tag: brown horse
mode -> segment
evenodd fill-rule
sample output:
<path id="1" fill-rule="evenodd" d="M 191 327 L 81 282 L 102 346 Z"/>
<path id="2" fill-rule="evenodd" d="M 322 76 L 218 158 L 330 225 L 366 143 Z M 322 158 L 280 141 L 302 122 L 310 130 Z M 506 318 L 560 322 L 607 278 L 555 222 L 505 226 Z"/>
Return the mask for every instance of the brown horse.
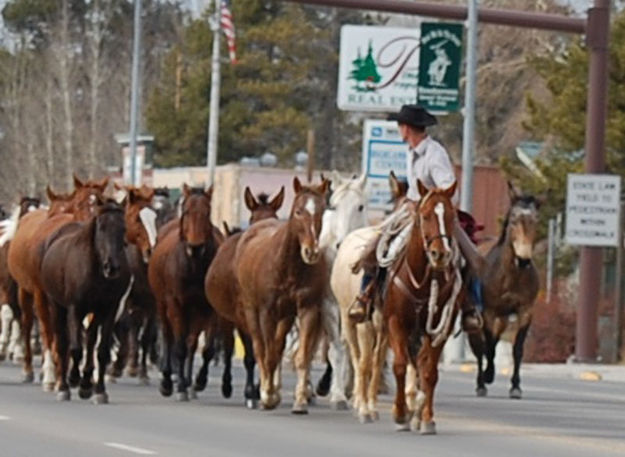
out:
<path id="1" fill-rule="evenodd" d="M 43 255 L 42 248 L 46 239 L 59 228 L 73 221 L 85 221 L 93 216 L 102 199 L 102 194 L 108 183 L 108 177 L 98 182 L 82 182 L 74 175 L 75 190 L 69 195 L 56 195 L 48 187 L 47 192 L 50 202 L 50 210 L 40 209 L 30 212 L 21 219 L 14 237 L 10 245 L 8 255 L 8 265 L 10 273 L 18 284 L 18 300 L 22 314 L 22 330 L 24 335 L 29 335 L 33 325 L 33 306 L 39 319 L 44 349 L 44 375 L 43 386 L 44 390 L 51 390 L 54 386 L 54 372 L 51 354 L 53 339 L 53 330 L 51 326 L 47 301 L 41 287 L 40 268 Z M 29 338 L 25 338 L 24 375 L 24 382 L 32 382 L 34 378 L 32 367 L 32 354 Z"/>
<path id="2" fill-rule="evenodd" d="M 161 395 L 168 396 L 172 394 L 173 386 L 171 378 L 172 370 L 172 362 L 174 358 L 178 372 L 177 400 L 182 401 L 188 400 L 189 396 L 187 390 L 191 385 L 193 370 L 193 360 L 197 346 L 199 334 L 203 331 L 213 336 L 216 325 L 215 314 L 205 297 L 203 284 L 206 272 L 223 240 L 223 235 L 210 222 L 212 190 L 193 189 L 185 184 L 183 188 L 183 198 L 180 218 L 173 221 L 163 227 L 159 233 L 159 239 L 148 267 L 148 279 L 156 300 L 158 314 L 161 322 L 163 339 Z"/>
<path id="3" fill-rule="evenodd" d="M 97 215 L 86 222 L 74 222 L 63 226 L 48 238 L 43 249 L 45 253 L 41 266 L 41 283 L 50 303 L 51 318 L 55 328 L 55 358 L 57 362 L 58 400 L 70 400 L 70 386 L 80 386 L 79 396 L 84 399 L 91 397 L 94 366 L 93 352 L 99 329 L 100 341 L 97 351 L 98 371 L 94 402 L 99 404 L 108 402 L 104 381 L 106 367 L 109 363 L 114 324 L 118 308 L 122 307 L 130 287 L 130 273 L 124 250 L 125 234 L 124 212 L 120 206 L 113 202 L 108 202 L 99 209 Z M 87 357 L 81 379 L 79 369 L 83 354 L 82 339 L 83 319 L 90 313 L 94 314 L 87 333 Z M 71 352 L 72 366 L 69 383 L 67 377 Z"/>
<path id="4" fill-rule="evenodd" d="M 235 274 L 234 259 L 238 244 L 243 234 L 242 232 L 235 232 L 225 240 L 219 249 L 212 264 L 207 273 L 205 281 L 205 290 L 208 300 L 220 317 L 236 326 L 242 341 L 245 350 L 244 363 L 246 371 L 246 383 L 244 393 L 248 408 L 255 408 L 259 395 L 254 383 L 254 370 L 255 362 L 252 343 L 246 323 L 239 295 L 240 293 Z M 245 203 L 250 212 L 250 224 L 266 219 L 277 219 L 277 212 L 282 205 L 284 197 L 284 186 L 273 199 L 269 200 L 268 195 L 262 194 L 255 198 L 247 186 L 245 192 Z M 230 363 L 228 354 L 232 355 L 232 349 L 226 347 L 226 364 Z"/>
<path id="5" fill-rule="evenodd" d="M 423 434 L 435 434 L 435 425 L 433 419 L 433 405 L 434 391 L 438 378 L 438 363 L 445 341 L 453 329 L 453 323 L 457 315 L 463 294 L 462 285 L 458 262 L 459 254 L 458 246 L 452 236 L 456 211 L 450 201 L 456 190 L 456 182 L 449 189 L 427 190 L 419 180 L 418 187 L 421 198 L 414 208 L 413 227 L 404 256 L 399 259 L 390 272 L 383 310 L 390 343 L 395 357 L 393 367 L 397 387 L 393 410 L 394 420 L 400 429 L 409 428 L 410 415 L 415 414 L 412 426 Z M 414 370 L 406 370 L 409 363 L 418 372 L 418 395 L 416 390 L 409 392 L 407 405 L 406 392 L 407 372 L 411 372 L 408 384 L 415 385 Z"/>
<path id="6" fill-rule="evenodd" d="M 522 395 L 520 387 L 520 366 L 523 354 L 523 345 L 529 329 L 532 317 L 532 311 L 539 287 L 538 273 L 532 259 L 540 203 L 536 197 L 522 194 L 509 183 L 511 205 L 505 218 L 500 236 L 494 246 L 480 245 L 479 252 L 486 257 L 479 278 L 482 288 L 484 326 L 482 332 L 469 334 L 469 342 L 478 362 L 477 387 L 476 392 L 478 396 L 486 396 L 487 390 L 485 385 L 493 382 L 495 374 L 494 358 L 496 345 L 508 324 L 509 316 L 513 314 L 517 316 L 518 329 L 515 336 L 513 349 L 514 369 L 511 381 L 510 398 L 520 399 Z M 483 370 L 483 357 L 487 358 L 487 368 Z"/>
<path id="7" fill-rule="evenodd" d="M 309 367 L 320 331 L 321 308 L 327 281 L 328 270 L 319 243 L 323 212 L 330 183 L 327 179 L 317 186 L 303 186 L 296 176 L 294 180 L 295 197 L 288 221 L 264 220 L 254 225 L 241 237 L 235 254 L 235 270 L 246 320 L 246 326 L 253 340 L 253 348 L 260 371 L 260 401 L 265 409 L 274 409 L 281 401 L 280 391 L 281 375 L 279 368 L 287 334 L 297 316 L 299 320 L 300 343 L 295 362 L 298 377 L 292 413 L 307 414 L 307 387 L 309 383 Z"/>
<path id="8" fill-rule="evenodd" d="M 13 237 L 19 221 L 25 214 L 38 208 L 41 202 L 39 198 L 27 197 L 23 197 L 15 208 L 11 216 L 5 219 L 1 222 L 0 233 L 0 299 L 1 307 L 6 305 L 10 307 L 12 316 L 5 320 L 2 313 L 2 320 L 0 324 L 0 361 L 6 357 L 9 344 L 12 322 L 20 319 L 20 311 L 17 299 L 17 284 L 8 272 L 8 252 L 10 241 Z M 13 340 L 18 342 L 19 332 L 17 332 Z"/>

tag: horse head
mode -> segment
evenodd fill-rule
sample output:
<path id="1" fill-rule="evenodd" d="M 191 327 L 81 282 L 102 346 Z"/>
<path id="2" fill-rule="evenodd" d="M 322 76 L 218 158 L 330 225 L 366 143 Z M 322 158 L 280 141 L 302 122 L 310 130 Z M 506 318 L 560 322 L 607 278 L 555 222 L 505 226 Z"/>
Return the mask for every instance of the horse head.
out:
<path id="1" fill-rule="evenodd" d="M 531 261 L 533 253 L 533 249 L 536 237 L 538 218 L 538 211 L 540 206 L 540 202 L 536 197 L 524 194 L 517 189 L 512 183 L 508 182 L 511 205 L 504 222 L 504 228 L 500 242 L 501 243 L 507 240 L 511 245 L 516 259 L 519 266 L 527 265 Z"/>
<path id="2" fill-rule="evenodd" d="M 328 216 L 324 216 L 323 234 L 322 237 L 324 246 L 329 242 L 334 244 L 334 248 L 338 248 L 340 244 L 349 233 L 358 228 L 365 226 L 367 222 L 366 214 L 367 204 L 367 196 L 365 192 L 366 184 L 366 175 L 352 177 L 351 179 L 343 179 L 338 172 L 334 170 L 332 178 L 332 185 L 333 189 L 332 194 L 329 200 Z"/>
<path id="3" fill-rule="evenodd" d="M 454 256 L 453 237 L 454 220 L 456 212 L 452 202 L 457 186 L 457 181 L 446 189 L 427 189 L 419 179 L 417 183 L 420 199 L 417 208 L 418 225 L 420 229 L 424 248 L 431 267 L 436 270 L 443 270 L 448 267 Z"/>
<path id="4" fill-rule="evenodd" d="M 73 176 L 75 188 L 73 202 L 73 212 L 75 220 L 80 221 L 85 221 L 98 214 L 98 207 L 104 203 L 103 193 L 108 184 L 109 178 L 106 177 L 99 181 L 94 180 L 83 182 L 74 174 Z"/>
<path id="5" fill-rule="evenodd" d="M 113 279 L 118 277 L 126 258 L 124 249 L 125 245 L 125 229 L 124 212 L 121 206 L 113 201 L 108 201 L 98 208 L 97 213 L 91 222 L 93 231 L 93 244 L 96 257 L 102 273 L 105 279 Z"/>
<path id="6" fill-rule="evenodd" d="M 321 251 L 319 242 L 322 225 L 322 217 L 325 209 L 326 193 L 329 191 L 330 181 L 324 178 L 320 185 L 314 186 L 303 186 L 297 177 L 295 177 L 293 183 L 295 194 L 295 198 L 293 203 L 289 221 L 291 233 L 297 237 L 300 248 L 300 254 L 303 262 L 310 265 L 317 263 L 321 256 Z"/>
<path id="7" fill-rule="evenodd" d="M 145 263 L 148 262 L 152 251 L 155 247 L 157 235 L 156 222 L 157 213 L 152 207 L 152 203 L 155 191 L 151 187 L 143 185 L 140 188 L 132 186 L 126 187 L 125 210 L 126 238 L 127 242 L 136 246 L 139 250 Z"/>
<path id="8" fill-rule="evenodd" d="M 213 190 L 212 186 L 207 190 L 200 188 L 192 188 L 185 184 L 183 186 L 183 197 L 180 206 L 181 211 L 180 218 L 180 239 L 184 244 L 186 254 L 190 257 L 198 258 L 204 255 L 207 245 L 213 238 L 213 226 L 211 222 L 211 201 Z"/>
<path id="9" fill-rule="evenodd" d="M 46 188 L 46 195 L 48 199 L 49 203 L 49 209 L 48 213 L 49 217 L 59 214 L 68 213 L 73 213 L 73 203 L 75 195 L 75 191 L 71 193 L 67 194 L 56 193 L 52 190 L 49 184 Z"/>
<path id="10" fill-rule="evenodd" d="M 26 196 L 21 198 L 18 205 L 20 209 L 19 214 L 19 219 L 26 214 L 39 208 L 41 204 L 41 199 L 36 197 L 30 197 Z"/>
<path id="11" fill-rule="evenodd" d="M 259 194 L 255 198 L 249 187 L 245 187 L 244 198 L 246 206 L 251 211 L 250 221 L 250 225 L 261 220 L 272 218 L 277 219 L 277 213 L 283 204 L 285 192 L 284 186 L 283 185 L 277 195 L 270 200 L 268 195 L 264 193 Z"/>

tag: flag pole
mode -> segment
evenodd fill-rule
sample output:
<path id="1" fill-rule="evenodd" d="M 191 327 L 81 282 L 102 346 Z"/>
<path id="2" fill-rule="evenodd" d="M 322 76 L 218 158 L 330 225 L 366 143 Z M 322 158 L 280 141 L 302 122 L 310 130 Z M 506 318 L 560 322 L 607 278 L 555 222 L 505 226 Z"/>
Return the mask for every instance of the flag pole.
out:
<path id="1" fill-rule="evenodd" d="M 220 68 L 221 64 L 220 57 L 221 25 L 221 0 L 215 0 L 215 6 L 214 23 L 212 24 L 213 38 L 211 77 L 210 107 L 208 127 L 207 154 L 207 164 L 209 175 L 209 185 L 214 185 L 215 171 L 217 160 L 218 134 L 219 126 L 220 81 L 221 82 Z"/>

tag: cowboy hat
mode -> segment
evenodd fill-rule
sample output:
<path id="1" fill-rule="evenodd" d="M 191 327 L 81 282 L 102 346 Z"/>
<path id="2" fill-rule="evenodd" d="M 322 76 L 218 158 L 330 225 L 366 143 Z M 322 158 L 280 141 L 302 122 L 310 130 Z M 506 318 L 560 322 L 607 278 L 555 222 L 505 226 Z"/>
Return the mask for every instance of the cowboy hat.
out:
<path id="1" fill-rule="evenodd" d="M 437 124 L 437 118 L 431 114 L 424 108 L 418 105 L 403 105 L 398 113 L 393 113 L 389 115 L 387 119 L 392 121 L 396 121 L 401 124 L 405 124 L 422 128 L 432 126 Z"/>

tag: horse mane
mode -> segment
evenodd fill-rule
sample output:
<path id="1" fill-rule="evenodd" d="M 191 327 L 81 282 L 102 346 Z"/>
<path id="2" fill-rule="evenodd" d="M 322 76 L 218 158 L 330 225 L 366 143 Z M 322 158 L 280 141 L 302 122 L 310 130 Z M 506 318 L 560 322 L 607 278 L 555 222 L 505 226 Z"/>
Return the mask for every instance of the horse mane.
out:
<path id="1" fill-rule="evenodd" d="M 256 197 L 260 204 L 263 205 L 268 205 L 269 203 L 269 197 L 270 197 L 267 193 L 263 192 L 260 192 Z"/>
<path id="2" fill-rule="evenodd" d="M 105 213 L 112 212 L 118 212 L 123 213 L 124 211 L 123 207 L 113 198 L 107 198 L 99 208 L 98 211 L 98 215 L 101 215 Z"/>
<path id="3" fill-rule="evenodd" d="M 0 230 L 2 231 L 2 235 L 0 237 L 0 247 L 4 246 L 5 244 L 13 239 L 17 230 L 19 218 L 21 210 L 21 205 L 15 205 L 11 213 L 10 217 L 0 222 Z"/>
<path id="4" fill-rule="evenodd" d="M 154 196 L 157 196 L 169 198 L 170 196 L 169 189 L 166 187 L 158 187 L 154 189 Z"/>
<path id="5" fill-rule="evenodd" d="M 529 195 L 521 195 L 513 199 L 504 219 L 502 226 L 501 232 L 497 241 L 497 245 L 501 245 L 505 242 L 511 214 L 513 209 L 516 207 L 526 208 L 529 209 L 532 207 L 537 208 L 537 200 L 535 196 Z"/>
<path id="6" fill-rule="evenodd" d="M 350 180 L 341 184 L 335 189 L 334 189 L 329 197 L 327 202 L 330 207 L 334 207 L 339 199 L 347 192 L 351 190 L 359 192 L 359 184 L 354 180 Z"/>

